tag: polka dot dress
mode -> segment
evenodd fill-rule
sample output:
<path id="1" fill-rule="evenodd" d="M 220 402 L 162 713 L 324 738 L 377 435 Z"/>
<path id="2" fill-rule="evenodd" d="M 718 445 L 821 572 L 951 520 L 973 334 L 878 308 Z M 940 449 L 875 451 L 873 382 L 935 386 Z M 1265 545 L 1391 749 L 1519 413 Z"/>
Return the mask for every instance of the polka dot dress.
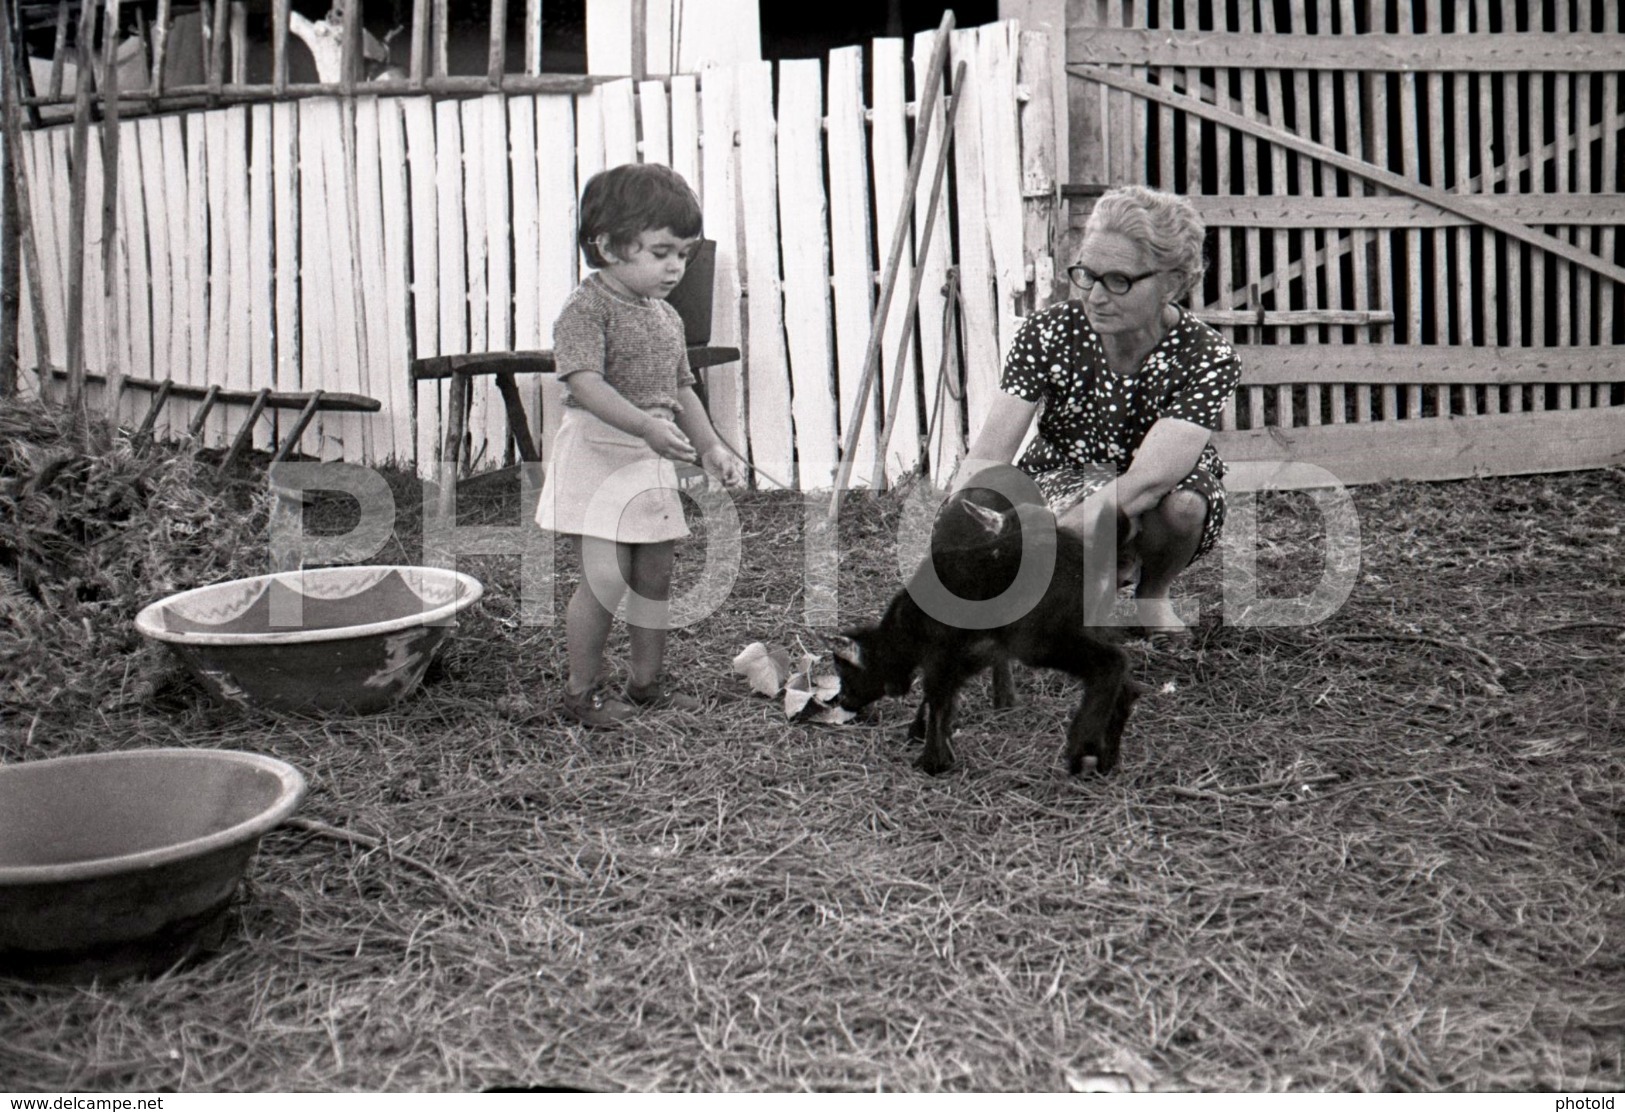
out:
<path id="1" fill-rule="evenodd" d="M 1126 470 L 1143 438 L 1157 420 L 1170 416 L 1212 429 L 1241 379 L 1237 353 L 1223 337 L 1181 308 L 1178 321 L 1132 376 L 1121 376 L 1110 370 L 1100 338 L 1088 321 L 1081 301 L 1071 300 L 1032 315 L 1020 329 L 1007 355 L 1000 386 L 1007 393 L 1042 406 L 1037 436 L 1017 464 L 1032 476 L 1058 515 Z M 1174 487 L 1200 492 L 1209 504 L 1203 536 L 1194 559 L 1206 553 L 1217 541 L 1224 520 L 1223 462 L 1211 443 L 1204 448 L 1195 469 Z"/>

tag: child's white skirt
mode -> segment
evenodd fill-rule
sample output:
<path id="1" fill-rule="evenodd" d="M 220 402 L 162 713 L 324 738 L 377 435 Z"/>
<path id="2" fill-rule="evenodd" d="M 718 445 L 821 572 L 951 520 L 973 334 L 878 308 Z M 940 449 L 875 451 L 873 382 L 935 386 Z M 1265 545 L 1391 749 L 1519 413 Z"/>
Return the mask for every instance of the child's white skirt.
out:
<path id="1" fill-rule="evenodd" d="M 680 500 L 674 462 L 657 455 L 640 437 L 621 431 L 581 407 L 565 405 L 541 491 L 536 520 L 541 528 L 559 533 L 586 535 L 627 543 L 653 543 L 689 536 Z"/>

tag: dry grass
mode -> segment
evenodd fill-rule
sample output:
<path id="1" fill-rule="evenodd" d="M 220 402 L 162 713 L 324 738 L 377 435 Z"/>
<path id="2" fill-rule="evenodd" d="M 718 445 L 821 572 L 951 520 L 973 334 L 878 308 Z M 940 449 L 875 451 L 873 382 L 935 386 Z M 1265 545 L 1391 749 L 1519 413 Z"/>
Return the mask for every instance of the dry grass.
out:
<path id="1" fill-rule="evenodd" d="M 562 627 L 519 623 L 515 568 L 501 559 L 468 562 L 489 592 L 421 693 L 386 716 L 308 720 L 242 715 L 181 684 L 157 700 L 68 716 L 47 705 L 2 707 L 6 759 L 158 743 L 256 749 L 297 763 L 311 781 L 303 816 L 379 840 L 375 848 L 290 825 L 265 838 L 224 952 L 156 980 L 88 989 L 0 983 L 0 1088 L 161 1090 L 444 1089 L 545 1085 L 598 1089 L 1051 1089 L 1113 1087 L 1263 1090 L 1616 1089 L 1625 1083 L 1625 751 L 1621 747 L 1625 472 L 1360 489 L 1364 563 L 1352 598 L 1328 621 L 1302 629 L 1221 625 L 1217 559 L 1188 578 L 1207 615 L 1195 646 L 1168 651 L 1133 642 L 1139 678 L 1153 687 L 1126 733 L 1120 774 L 1074 780 L 1059 771 L 1060 730 L 1075 696 L 1058 678 L 1018 672 L 1021 706 L 993 713 L 977 685 L 964 700 L 957 771 L 933 781 L 916 772 L 900 735 L 912 708 L 893 700 L 874 722 L 842 728 L 794 727 L 727 669 L 748 640 L 819 643 L 802 618 L 801 500 L 778 494 L 740 497 L 745 562 L 724 610 L 671 639 L 671 670 L 717 705 L 704 719 L 651 718 L 610 737 L 564 727 L 553 713 L 563 665 Z M 894 588 L 898 498 L 851 498 L 841 525 L 841 620 L 871 618 Z M 1319 572 L 1310 500 L 1280 494 L 1260 499 L 1259 583 L 1266 596 L 1301 593 Z M 392 476 L 403 506 L 399 544 L 379 559 L 417 558 L 409 479 Z M 513 491 L 489 485 L 478 512 L 512 521 Z M 560 555 L 559 611 L 574 576 Z"/>

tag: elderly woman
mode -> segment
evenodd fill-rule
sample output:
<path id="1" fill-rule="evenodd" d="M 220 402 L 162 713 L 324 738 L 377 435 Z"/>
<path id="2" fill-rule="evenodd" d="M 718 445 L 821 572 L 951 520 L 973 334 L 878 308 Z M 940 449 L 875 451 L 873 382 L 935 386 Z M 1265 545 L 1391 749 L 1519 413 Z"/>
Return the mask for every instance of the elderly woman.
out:
<path id="1" fill-rule="evenodd" d="M 1175 576 L 1215 544 L 1224 520 L 1224 465 L 1209 440 L 1223 406 L 1239 384 L 1240 366 L 1232 345 L 1179 304 L 1203 279 L 1205 226 L 1184 197 L 1133 185 L 1110 190 L 1101 197 L 1086 222 L 1080 254 L 1068 273 L 1083 295 L 1029 316 L 1010 347 L 996 398 L 973 442 L 958 485 L 963 487 L 980 468 L 1013 460 L 1037 412 L 1037 436 L 1016 464 L 1034 480 L 1062 526 L 1084 535 L 1088 553 L 1111 553 L 1120 513 L 1128 520 L 1139 567 L 1138 622 L 1151 634 L 1189 636 L 1168 598 Z M 1090 573 L 1096 608 L 1116 594 L 1111 560 L 1103 557 Z"/>

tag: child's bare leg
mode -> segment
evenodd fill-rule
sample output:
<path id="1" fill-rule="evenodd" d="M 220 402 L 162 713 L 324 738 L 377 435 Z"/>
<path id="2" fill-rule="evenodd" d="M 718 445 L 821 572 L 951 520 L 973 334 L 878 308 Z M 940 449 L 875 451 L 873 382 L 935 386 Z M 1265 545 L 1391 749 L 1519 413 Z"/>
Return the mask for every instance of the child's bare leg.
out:
<path id="1" fill-rule="evenodd" d="M 674 559 L 675 542 L 667 541 L 631 546 L 630 573 L 628 581 L 634 593 L 628 600 L 627 618 L 629 628 L 631 680 L 634 685 L 645 687 L 653 683 L 662 670 L 669 620 L 669 601 Z"/>
<path id="2" fill-rule="evenodd" d="M 566 632 L 570 675 L 565 688 L 573 694 L 582 694 L 597 681 L 603 669 L 603 654 L 611 630 L 615 609 L 624 593 L 631 561 L 631 546 L 589 536 L 576 537 L 576 548 L 582 564 L 582 578 L 567 607 Z"/>

